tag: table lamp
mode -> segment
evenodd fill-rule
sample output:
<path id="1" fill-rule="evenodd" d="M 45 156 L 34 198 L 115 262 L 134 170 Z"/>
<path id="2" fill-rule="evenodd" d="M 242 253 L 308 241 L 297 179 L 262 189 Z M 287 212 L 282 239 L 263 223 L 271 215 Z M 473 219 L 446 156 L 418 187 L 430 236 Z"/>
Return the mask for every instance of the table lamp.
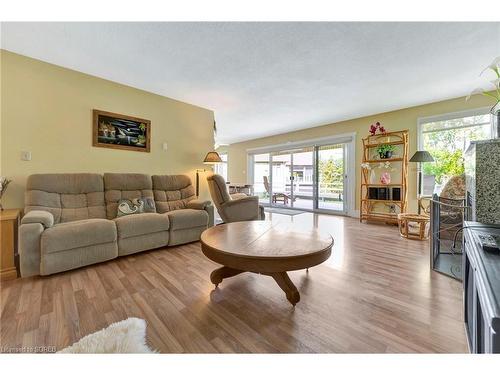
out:
<path id="1" fill-rule="evenodd" d="M 203 161 L 204 164 L 215 164 L 220 163 L 223 161 L 222 160 L 217 152 L 213 151 L 207 153 Z M 196 195 L 198 198 L 199 194 L 199 172 L 203 172 L 206 170 L 204 169 L 196 169 Z"/>

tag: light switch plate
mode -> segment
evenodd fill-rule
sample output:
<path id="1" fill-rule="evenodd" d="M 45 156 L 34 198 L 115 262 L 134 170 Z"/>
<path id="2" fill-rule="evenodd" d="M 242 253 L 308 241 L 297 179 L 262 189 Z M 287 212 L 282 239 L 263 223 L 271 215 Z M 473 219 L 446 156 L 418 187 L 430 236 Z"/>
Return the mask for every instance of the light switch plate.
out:
<path id="1" fill-rule="evenodd" d="M 165 151 L 167 151 L 168 147 L 168 145 L 166 142 L 162 144 L 162 149 Z"/>
<path id="2" fill-rule="evenodd" d="M 31 161 L 32 157 L 31 152 L 27 151 L 21 151 L 21 160 L 26 161 Z"/>

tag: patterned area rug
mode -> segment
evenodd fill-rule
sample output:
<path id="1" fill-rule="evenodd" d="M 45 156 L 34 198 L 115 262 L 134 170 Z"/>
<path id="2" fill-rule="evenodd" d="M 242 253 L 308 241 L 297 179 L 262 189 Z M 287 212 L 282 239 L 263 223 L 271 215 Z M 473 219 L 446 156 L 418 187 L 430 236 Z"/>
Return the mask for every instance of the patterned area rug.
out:
<path id="1" fill-rule="evenodd" d="M 74 344 L 58 352 L 59 353 L 156 353 L 146 345 L 146 323 L 143 319 L 135 318 L 127 318 L 129 319 L 114 323 L 107 327 L 97 332 L 87 335 Z"/>
<path id="2" fill-rule="evenodd" d="M 265 207 L 265 212 L 281 214 L 288 215 L 292 216 L 304 213 L 307 213 L 304 211 L 289 209 L 272 207 Z"/>

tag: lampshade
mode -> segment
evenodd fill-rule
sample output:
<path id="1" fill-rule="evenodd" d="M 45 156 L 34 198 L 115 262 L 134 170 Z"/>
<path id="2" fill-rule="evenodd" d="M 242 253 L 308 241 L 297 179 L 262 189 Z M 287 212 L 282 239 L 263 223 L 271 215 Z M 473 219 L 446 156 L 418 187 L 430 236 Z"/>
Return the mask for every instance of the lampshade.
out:
<path id="1" fill-rule="evenodd" d="M 203 162 L 203 163 L 208 164 L 212 164 L 221 163 L 222 161 L 218 153 L 214 151 L 210 152 L 208 152 Z"/>
<path id="2" fill-rule="evenodd" d="M 412 162 L 432 162 L 435 160 L 434 159 L 431 154 L 427 151 L 417 151 L 411 158 L 409 161 Z"/>

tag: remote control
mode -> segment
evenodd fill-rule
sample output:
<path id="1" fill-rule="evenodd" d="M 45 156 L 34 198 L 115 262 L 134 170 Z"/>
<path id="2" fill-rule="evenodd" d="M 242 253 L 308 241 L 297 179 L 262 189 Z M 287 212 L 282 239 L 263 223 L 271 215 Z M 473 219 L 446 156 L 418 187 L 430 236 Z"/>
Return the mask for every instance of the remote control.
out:
<path id="1" fill-rule="evenodd" d="M 483 234 L 479 234 L 478 236 L 482 247 L 484 251 L 493 252 L 499 252 L 500 250 L 499 246 L 500 242 L 500 236 L 496 235 Z"/>

